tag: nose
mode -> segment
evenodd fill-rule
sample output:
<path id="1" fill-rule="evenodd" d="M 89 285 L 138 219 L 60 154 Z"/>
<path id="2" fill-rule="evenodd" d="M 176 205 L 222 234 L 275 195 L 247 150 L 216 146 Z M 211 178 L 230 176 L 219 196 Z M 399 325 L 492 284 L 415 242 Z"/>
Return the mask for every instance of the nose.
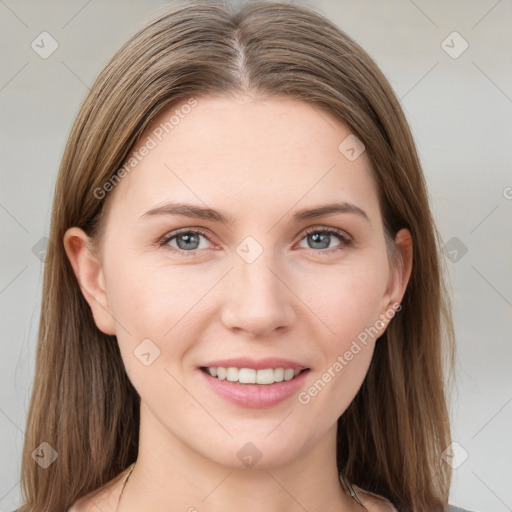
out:
<path id="1" fill-rule="evenodd" d="M 252 264 L 241 260 L 236 263 L 235 268 L 226 276 L 229 280 L 226 287 L 226 299 L 224 303 L 221 317 L 223 325 L 228 329 L 241 332 L 249 336 L 262 338 L 269 337 L 278 332 L 280 333 L 293 325 L 296 319 L 296 312 L 293 306 L 294 295 L 282 274 L 272 262 L 262 256 Z"/>

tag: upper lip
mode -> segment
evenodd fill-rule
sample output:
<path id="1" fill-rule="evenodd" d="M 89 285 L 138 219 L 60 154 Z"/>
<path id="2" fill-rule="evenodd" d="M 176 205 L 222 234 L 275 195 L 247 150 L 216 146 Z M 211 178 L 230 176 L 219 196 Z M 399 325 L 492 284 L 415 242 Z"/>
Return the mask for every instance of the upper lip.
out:
<path id="1" fill-rule="evenodd" d="M 249 368 L 259 370 L 259 369 L 278 368 L 301 370 L 308 368 L 309 367 L 298 362 L 287 359 L 271 357 L 259 359 L 253 359 L 246 357 L 241 357 L 239 358 L 234 358 L 211 361 L 200 366 L 203 367 L 222 367 L 227 368 L 231 367 L 238 368 Z"/>

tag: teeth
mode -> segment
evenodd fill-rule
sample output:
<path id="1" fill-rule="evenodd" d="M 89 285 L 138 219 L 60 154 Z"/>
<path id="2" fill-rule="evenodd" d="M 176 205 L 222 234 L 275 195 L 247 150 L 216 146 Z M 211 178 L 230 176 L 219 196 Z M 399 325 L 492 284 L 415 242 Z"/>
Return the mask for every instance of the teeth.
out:
<path id="1" fill-rule="evenodd" d="M 298 375 L 301 370 L 295 370 L 290 368 L 262 369 L 258 370 L 250 368 L 240 368 L 230 367 L 226 368 L 222 367 L 208 367 L 207 371 L 212 377 L 216 377 L 221 380 L 227 380 L 231 382 L 238 382 L 244 384 L 264 384 L 266 385 L 284 381 L 289 381 Z"/>
<path id="2" fill-rule="evenodd" d="M 257 382 L 257 374 L 258 372 L 254 369 L 244 368 L 242 368 L 238 370 L 238 378 L 237 380 L 241 383 L 249 384 L 249 383 L 253 384 Z"/>
<path id="3" fill-rule="evenodd" d="M 233 382 L 234 382 L 238 381 L 238 373 L 239 373 L 237 368 L 230 367 L 226 369 L 226 380 Z"/>

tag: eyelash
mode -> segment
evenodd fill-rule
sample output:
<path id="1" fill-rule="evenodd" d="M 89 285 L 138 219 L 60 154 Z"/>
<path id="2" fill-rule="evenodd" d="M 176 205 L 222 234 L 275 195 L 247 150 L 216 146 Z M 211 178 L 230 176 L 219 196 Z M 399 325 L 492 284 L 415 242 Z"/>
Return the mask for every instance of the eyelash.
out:
<path id="1" fill-rule="evenodd" d="M 309 249 L 309 250 L 322 255 L 330 254 L 332 253 L 349 247 L 353 244 L 353 240 L 347 236 L 344 232 L 335 228 L 326 227 L 320 228 L 313 227 L 308 229 L 302 233 L 301 241 L 310 234 L 318 233 L 334 235 L 340 239 L 340 244 L 330 249 L 321 249 L 317 250 L 313 249 Z M 182 234 L 201 234 L 210 241 L 208 236 L 209 234 L 206 230 L 199 228 L 191 229 L 188 228 L 172 232 L 167 234 L 158 241 L 158 246 L 164 247 L 172 240 Z M 171 251 L 184 256 L 194 256 L 202 250 L 186 251 L 173 247 L 167 246 Z"/>

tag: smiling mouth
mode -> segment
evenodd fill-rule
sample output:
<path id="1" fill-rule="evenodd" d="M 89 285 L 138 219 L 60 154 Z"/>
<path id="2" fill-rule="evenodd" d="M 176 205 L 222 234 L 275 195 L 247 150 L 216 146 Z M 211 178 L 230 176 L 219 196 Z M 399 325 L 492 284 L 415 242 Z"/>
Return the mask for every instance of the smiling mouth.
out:
<path id="1" fill-rule="evenodd" d="M 309 370 L 309 367 L 301 370 L 289 368 L 272 368 L 260 369 L 228 367 L 201 367 L 200 369 L 207 374 L 220 380 L 225 380 L 242 384 L 254 384 L 269 385 L 295 379 L 300 374 Z"/>

